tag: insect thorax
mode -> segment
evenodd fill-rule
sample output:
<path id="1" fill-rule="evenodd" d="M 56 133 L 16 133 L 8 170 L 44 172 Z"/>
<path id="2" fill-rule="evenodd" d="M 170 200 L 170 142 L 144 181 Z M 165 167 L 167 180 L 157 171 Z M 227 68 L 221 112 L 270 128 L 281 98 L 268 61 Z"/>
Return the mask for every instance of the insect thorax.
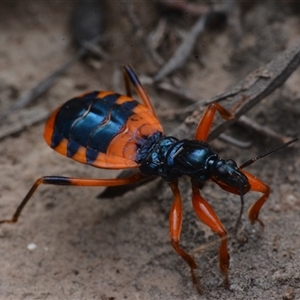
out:
<path id="1" fill-rule="evenodd" d="M 182 140 L 180 141 L 174 137 L 162 136 L 151 148 L 140 163 L 140 172 L 144 175 L 149 176 L 153 175 L 162 177 L 166 182 L 174 182 L 175 180 L 183 175 L 187 175 L 198 182 L 204 182 L 212 177 L 212 167 L 219 158 L 217 155 L 207 143 L 194 140 Z"/>

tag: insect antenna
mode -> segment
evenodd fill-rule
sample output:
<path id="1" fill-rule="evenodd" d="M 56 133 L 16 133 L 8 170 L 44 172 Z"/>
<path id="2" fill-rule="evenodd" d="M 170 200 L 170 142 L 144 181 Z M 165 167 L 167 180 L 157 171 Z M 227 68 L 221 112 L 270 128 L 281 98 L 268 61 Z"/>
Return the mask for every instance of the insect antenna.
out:
<path id="1" fill-rule="evenodd" d="M 284 144 L 269 151 L 263 154 L 249 160 L 240 166 L 239 169 L 242 169 L 252 164 L 256 161 L 262 158 L 279 150 L 299 140 L 300 138 L 298 137 L 297 137 L 293 139 Z"/>
<path id="2" fill-rule="evenodd" d="M 243 193 L 242 186 L 239 182 L 239 188 L 241 204 L 240 212 L 237 220 L 233 230 L 233 234 L 237 234 L 238 228 L 240 223 L 244 208 L 244 198 Z"/>

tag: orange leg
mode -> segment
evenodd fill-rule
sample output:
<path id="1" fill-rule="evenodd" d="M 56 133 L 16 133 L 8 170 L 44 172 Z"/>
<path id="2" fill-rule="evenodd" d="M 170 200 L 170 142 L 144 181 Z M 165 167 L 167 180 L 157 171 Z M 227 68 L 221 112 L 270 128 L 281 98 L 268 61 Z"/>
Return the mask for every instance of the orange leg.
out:
<path id="1" fill-rule="evenodd" d="M 212 208 L 205 200 L 200 194 L 198 187 L 192 186 L 193 196 L 192 201 L 194 210 L 200 220 L 209 227 L 216 233 L 218 234 L 221 239 L 221 244 L 219 250 L 219 267 L 222 272 L 225 276 L 225 284 L 228 288 L 229 284 L 228 272 L 229 266 L 229 260 L 230 258 L 227 247 L 227 232 L 216 214 Z"/>
<path id="2" fill-rule="evenodd" d="M 169 224 L 170 236 L 171 244 L 176 252 L 186 261 L 190 268 L 192 280 L 198 292 L 201 294 L 201 291 L 198 286 L 196 277 L 194 271 L 198 267 L 193 257 L 183 250 L 179 245 L 180 237 L 182 226 L 182 202 L 179 189 L 177 183 L 170 183 L 169 186 L 171 187 L 174 197 L 173 203 L 170 211 L 169 220 Z"/>
<path id="3" fill-rule="evenodd" d="M 77 178 L 73 178 L 58 176 L 46 176 L 38 179 L 31 188 L 25 197 L 17 208 L 12 218 L 10 219 L 0 220 L 0 224 L 3 223 L 16 223 L 23 209 L 27 203 L 31 198 L 41 183 L 42 184 L 60 185 L 71 186 L 116 186 L 129 184 L 135 182 L 144 178 L 140 173 L 138 173 L 126 178 L 108 179 L 91 179 Z"/>
<path id="4" fill-rule="evenodd" d="M 131 96 L 130 82 L 132 83 L 136 90 L 139 96 L 142 100 L 144 104 L 150 111 L 155 117 L 156 115 L 154 108 L 148 95 L 146 91 L 139 80 L 137 76 L 130 66 L 127 65 L 123 67 L 123 72 L 127 96 Z"/>
<path id="5" fill-rule="evenodd" d="M 245 171 L 246 170 L 241 170 L 246 176 L 248 179 L 250 186 L 250 190 L 260 192 L 264 194 L 250 207 L 248 213 L 248 217 L 253 225 L 256 221 L 259 222 L 262 227 L 264 227 L 264 225 L 262 221 L 258 218 L 260 210 L 268 198 L 270 194 L 270 189 L 267 185 L 250 173 Z M 238 189 L 233 187 L 228 186 L 224 183 L 220 182 L 213 178 L 213 181 L 218 184 L 221 188 L 231 193 L 233 193 L 239 195 L 240 193 Z"/>
<path id="6" fill-rule="evenodd" d="M 123 77 L 125 85 L 126 94 L 128 97 L 132 97 L 132 93 L 130 85 L 130 80 L 129 78 L 127 68 L 128 70 L 128 66 L 124 66 L 122 69 Z M 130 70 L 132 69 L 129 66 Z"/>
<path id="7" fill-rule="evenodd" d="M 264 225 L 262 221 L 258 218 L 260 210 L 268 198 L 270 194 L 270 190 L 269 186 L 268 186 L 260 180 L 251 174 L 243 170 L 243 172 L 247 177 L 251 186 L 251 190 L 253 191 L 257 191 L 263 193 L 263 195 L 249 208 L 248 212 L 248 216 L 252 224 L 253 224 L 257 221 L 259 222 L 262 227 L 264 227 Z"/>
<path id="8" fill-rule="evenodd" d="M 208 107 L 201 120 L 198 125 L 195 135 L 195 139 L 198 140 L 202 141 L 206 141 L 210 131 L 212 124 L 216 111 L 218 111 L 222 117 L 226 120 L 229 120 L 233 118 L 233 117 L 232 113 L 227 110 L 218 103 L 213 103 L 208 106 Z"/>

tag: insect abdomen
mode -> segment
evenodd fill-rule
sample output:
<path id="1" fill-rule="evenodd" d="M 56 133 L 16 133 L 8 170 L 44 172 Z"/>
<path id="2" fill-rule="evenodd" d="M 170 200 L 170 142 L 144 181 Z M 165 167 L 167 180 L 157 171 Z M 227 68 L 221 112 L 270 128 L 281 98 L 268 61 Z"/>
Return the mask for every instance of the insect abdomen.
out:
<path id="1" fill-rule="evenodd" d="M 111 156 L 115 156 L 113 164 L 116 169 L 120 163 L 122 168 L 138 166 L 135 160 L 139 140 L 152 134 L 161 128 L 156 118 L 149 114 L 149 110 L 138 102 L 129 97 L 120 95 L 112 92 L 93 92 L 80 97 L 71 99 L 63 105 L 51 116 L 46 125 L 45 138 L 50 147 L 62 154 L 81 162 L 101 167 L 108 167 L 113 168 L 110 164 Z"/>

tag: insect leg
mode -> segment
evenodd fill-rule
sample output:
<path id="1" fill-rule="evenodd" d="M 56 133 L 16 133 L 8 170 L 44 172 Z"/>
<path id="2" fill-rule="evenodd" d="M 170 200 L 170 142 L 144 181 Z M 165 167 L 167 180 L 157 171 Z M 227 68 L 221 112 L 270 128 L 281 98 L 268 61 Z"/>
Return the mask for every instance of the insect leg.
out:
<path id="1" fill-rule="evenodd" d="M 27 203 L 31 198 L 37 189 L 41 184 L 61 185 L 68 186 L 116 186 L 129 184 L 135 182 L 144 178 L 140 173 L 137 173 L 127 178 L 107 179 L 91 179 L 77 178 L 73 178 L 58 176 L 45 176 L 37 180 L 33 185 L 25 197 L 17 208 L 12 218 L 8 219 L 0 220 L 0 224 L 3 223 L 16 223 L 23 209 Z"/>
<path id="2" fill-rule="evenodd" d="M 131 68 L 128 66 L 124 66 L 122 69 L 123 76 L 125 85 L 126 94 L 128 97 L 132 97 L 132 93 L 130 85 L 129 75 L 127 73 L 127 68 Z"/>
<path id="3" fill-rule="evenodd" d="M 230 258 L 227 247 L 227 232 L 216 214 L 212 208 L 200 194 L 198 187 L 192 186 L 193 196 L 192 201 L 194 210 L 199 219 L 216 233 L 218 234 L 221 239 L 221 244 L 219 250 L 219 267 L 222 272 L 225 276 L 225 286 L 229 286 L 228 272 L 229 266 L 229 260 Z"/>
<path id="4" fill-rule="evenodd" d="M 197 140 L 206 141 L 210 131 L 211 127 L 216 111 L 218 111 L 222 117 L 226 120 L 229 120 L 233 118 L 233 116 L 231 112 L 227 110 L 218 103 L 213 103 L 209 105 L 202 118 L 198 125 L 195 135 L 195 139 Z"/>
<path id="5" fill-rule="evenodd" d="M 130 66 L 128 65 L 127 65 L 123 67 L 123 72 L 126 90 L 127 95 L 131 97 L 131 93 L 130 86 L 129 82 L 131 82 L 136 90 L 139 96 L 142 100 L 144 104 L 150 111 L 155 117 L 156 115 L 154 108 L 148 95 L 146 91 L 139 80 L 137 76 Z"/>
<path id="6" fill-rule="evenodd" d="M 248 212 L 248 216 L 252 224 L 253 224 L 257 221 L 259 222 L 262 227 L 264 227 L 263 223 L 258 217 L 261 208 L 268 198 L 270 194 L 270 188 L 263 182 L 250 173 L 244 170 L 242 170 L 242 171 L 248 179 L 250 186 L 250 190 L 260 192 L 264 194 L 250 207 Z M 218 181 L 214 178 L 211 179 L 216 183 L 223 189 L 231 193 L 237 194 L 238 195 L 239 194 L 239 190 L 237 188 L 229 186 L 219 181 Z"/>
<path id="7" fill-rule="evenodd" d="M 264 227 L 264 225 L 262 221 L 258 218 L 261 207 L 262 207 L 268 198 L 270 194 L 270 190 L 269 186 L 253 175 L 243 170 L 243 172 L 247 177 L 251 186 L 251 190 L 253 191 L 257 191 L 263 193 L 263 195 L 249 208 L 248 212 L 248 216 L 252 224 L 253 224 L 257 221 L 259 222 L 262 227 Z"/>
<path id="8" fill-rule="evenodd" d="M 178 182 L 175 183 L 170 183 L 169 186 L 171 187 L 174 197 L 173 203 L 170 212 L 169 218 L 169 222 L 170 236 L 171 244 L 176 252 L 186 261 L 190 268 L 192 280 L 198 292 L 201 294 L 201 291 L 198 286 L 196 277 L 194 271 L 198 267 L 193 257 L 186 252 L 181 248 L 179 244 L 181 231 L 182 227 L 182 202 L 179 189 L 178 188 Z"/>
<path id="9" fill-rule="evenodd" d="M 241 192 L 239 188 L 230 186 L 221 181 L 218 181 L 216 178 L 212 177 L 212 180 L 217 184 L 224 190 L 226 191 L 240 196 L 241 202 L 241 207 L 239 215 L 233 230 L 233 233 L 236 233 L 240 223 L 243 211 L 244 205 L 244 201 L 242 197 L 241 196 Z M 251 188 L 251 187 L 249 184 L 249 189 L 242 192 L 244 196 Z"/>

